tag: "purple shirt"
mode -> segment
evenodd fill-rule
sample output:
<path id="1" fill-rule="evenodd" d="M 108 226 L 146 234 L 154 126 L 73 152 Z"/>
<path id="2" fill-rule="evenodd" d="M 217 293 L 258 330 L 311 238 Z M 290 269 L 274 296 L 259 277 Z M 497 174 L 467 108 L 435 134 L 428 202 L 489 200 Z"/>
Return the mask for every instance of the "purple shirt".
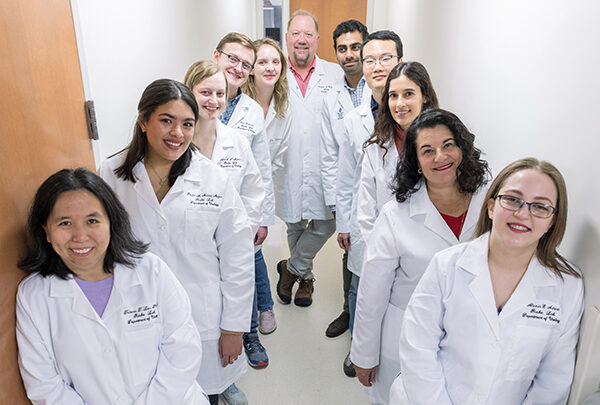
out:
<path id="1" fill-rule="evenodd" d="M 112 275 L 104 280 L 96 281 L 86 281 L 73 277 L 93 307 L 100 317 L 102 316 L 107 304 L 112 290 L 114 277 Z"/>

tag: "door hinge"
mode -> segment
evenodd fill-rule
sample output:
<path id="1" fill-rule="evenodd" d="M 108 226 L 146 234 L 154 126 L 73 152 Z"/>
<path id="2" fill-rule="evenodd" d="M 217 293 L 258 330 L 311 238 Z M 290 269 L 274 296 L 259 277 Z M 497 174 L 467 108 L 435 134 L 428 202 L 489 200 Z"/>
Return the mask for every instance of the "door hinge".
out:
<path id="1" fill-rule="evenodd" d="M 86 100 L 84 106 L 85 110 L 86 118 L 88 133 L 89 138 L 95 140 L 99 140 L 96 118 L 95 109 L 93 100 Z"/>

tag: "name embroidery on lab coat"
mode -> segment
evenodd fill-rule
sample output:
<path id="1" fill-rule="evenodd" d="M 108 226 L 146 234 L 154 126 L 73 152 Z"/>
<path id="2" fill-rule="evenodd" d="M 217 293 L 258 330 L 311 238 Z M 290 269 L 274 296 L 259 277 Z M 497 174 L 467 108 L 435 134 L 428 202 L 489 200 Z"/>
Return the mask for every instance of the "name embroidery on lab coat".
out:
<path id="1" fill-rule="evenodd" d="M 319 90 L 321 94 L 327 94 L 333 87 L 333 85 L 329 84 L 325 84 L 327 85 L 318 85 Z"/>
<path id="2" fill-rule="evenodd" d="M 187 192 L 188 201 L 190 205 L 201 207 L 220 207 L 221 203 L 223 196 L 218 194 L 200 193 L 195 193 Z"/>
<path id="3" fill-rule="evenodd" d="M 556 324 L 560 324 L 560 308 L 553 304 L 541 303 L 536 303 L 532 302 L 526 306 L 526 311 L 522 312 L 522 317 L 537 323 Z"/>
<path id="4" fill-rule="evenodd" d="M 241 121 L 237 127 L 238 130 L 250 133 L 253 135 L 257 134 L 256 133 L 254 125 L 250 122 L 245 121 Z"/>
<path id="5" fill-rule="evenodd" d="M 222 158 L 218 161 L 217 165 L 222 168 L 225 169 L 242 169 L 243 167 L 241 163 L 241 159 L 236 157 L 228 157 L 226 158 Z"/>
<path id="6" fill-rule="evenodd" d="M 153 320 L 158 318 L 158 303 L 153 304 L 145 305 L 123 310 L 123 315 L 125 316 L 126 322 L 129 325 L 144 323 L 148 323 Z"/>

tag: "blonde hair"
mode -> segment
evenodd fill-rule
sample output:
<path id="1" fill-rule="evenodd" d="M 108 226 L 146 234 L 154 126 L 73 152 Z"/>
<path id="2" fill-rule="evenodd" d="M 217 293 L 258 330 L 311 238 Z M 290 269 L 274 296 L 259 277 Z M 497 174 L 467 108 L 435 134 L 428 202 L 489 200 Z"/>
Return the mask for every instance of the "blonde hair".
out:
<path id="1" fill-rule="evenodd" d="M 263 38 L 258 40 L 254 41 L 254 45 L 258 51 L 262 46 L 271 46 L 277 50 L 281 64 L 281 74 L 274 86 L 272 97 L 274 104 L 274 109 L 276 113 L 276 118 L 280 119 L 284 117 L 289 105 L 288 98 L 289 94 L 287 76 L 287 62 L 284 54 L 277 42 L 270 38 Z M 242 91 L 254 100 L 257 100 L 257 92 L 254 75 L 250 75 L 247 81 L 242 86 Z"/>
<path id="2" fill-rule="evenodd" d="M 211 77 L 220 72 L 225 79 L 225 91 L 227 94 L 228 86 L 227 79 L 224 71 L 220 66 L 213 62 L 206 60 L 196 62 L 189 67 L 184 77 L 183 83 L 191 90 L 197 85 L 207 78 Z"/>
<path id="3" fill-rule="evenodd" d="M 562 274 L 568 274 L 581 279 L 580 273 L 571 266 L 566 259 L 559 254 L 556 249 L 562 240 L 566 228 L 568 208 L 568 202 L 566 185 L 563 177 L 558 169 L 549 162 L 530 157 L 518 160 L 510 164 L 501 171 L 493 181 L 486 195 L 485 201 L 481 209 L 473 238 L 478 237 L 492 230 L 492 222 L 488 214 L 488 202 L 497 198 L 501 188 L 512 175 L 523 170 L 531 169 L 536 170 L 548 176 L 554 182 L 557 192 L 556 212 L 553 218 L 553 223 L 546 233 L 540 238 L 536 250 L 536 257 L 541 264 L 547 267 L 562 279 Z"/>
<path id="4" fill-rule="evenodd" d="M 319 32 L 318 25 L 318 20 L 316 16 L 310 12 L 304 9 L 299 9 L 294 12 L 293 12 L 288 21 L 287 27 L 287 31 L 289 28 L 294 18 L 298 16 L 305 16 L 309 17 L 313 19 L 315 25 L 315 29 L 317 33 Z"/>

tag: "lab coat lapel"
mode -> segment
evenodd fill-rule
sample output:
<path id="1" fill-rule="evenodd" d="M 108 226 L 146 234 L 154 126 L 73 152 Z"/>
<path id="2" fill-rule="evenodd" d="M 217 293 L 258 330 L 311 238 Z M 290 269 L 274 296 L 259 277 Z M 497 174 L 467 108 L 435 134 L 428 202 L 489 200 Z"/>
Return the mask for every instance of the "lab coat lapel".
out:
<path id="1" fill-rule="evenodd" d="M 82 290 L 81 290 L 72 276 L 68 280 L 63 280 L 53 275 L 50 284 L 50 297 L 59 299 L 72 297 L 72 309 L 73 313 L 77 314 L 96 322 L 100 322 L 100 318 L 93 308 L 89 301 L 85 296 Z"/>
<path id="2" fill-rule="evenodd" d="M 288 71 L 287 76 L 288 82 L 289 91 L 301 100 L 305 100 L 300 90 L 299 86 L 293 73 L 290 68 Z"/>
<path id="3" fill-rule="evenodd" d="M 326 75 L 321 66 L 320 59 L 315 55 L 316 60 L 315 69 L 310 78 L 308 86 L 305 94 L 304 99 L 308 99 L 313 91 L 318 91 L 318 85 L 322 79 Z"/>
<path id="4" fill-rule="evenodd" d="M 537 299 L 536 290 L 539 287 L 555 285 L 556 281 L 538 261 L 534 254 L 531 260 L 526 271 L 509 300 L 507 301 L 500 314 L 501 319 L 508 317 L 516 312 L 521 311 L 529 304 L 533 302 Z"/>
<path id="5" fill-rule="evenodd" d="M 265 128 L 267 128 L 273 120 L 275 118 L 276 114 L 274 107 L 274 100 L 272 99 L 271 101 L 265 117 Z"/>
<path id="6" fill-rule="evenodd" d="M 134 177 L 139 180 L 133 184 L 133 188 L 136 193 L 152 210 L 163 219 L 166 220 L 163 214 L 158 201 L 152 189 L 151 183 L 147 172 L 145 169 L 143 162 L 140 161 L 134 166 L 133 171 Z"/>
<path id="7" fill-rule="evenodd" d="M 369 136 L 373 133 L 374 127 L 374 120 L 373 115 L 370 108 L 370 103 L 364 102 L 360 107 L 360 111 L 361 121 L 364 131 L 369 134 Z"/>
<path id="8" fill-rule="evenodd" d="M 490 327 L 497 339 L 500 339 L 499 324 L 499 319 L 495 303 L 493 290 L 487 261 L 488 253 L 488 233 L 478 238 L 467 247 L 462 255 L 457 262 L 457 266 L 474 275 L 473 279 L 469 285 L 469 289 L 477 302 Z"/>
<path id="9" fill-rule="evenodd" d="M 123 305 L 124 299 L 130 289 L 136 285 L 142 284 L 137 269 L 133 268 L 130 268 L 117 264 L 113 273 L 114 274 L 113 287 L 110 297 L 102 317 L 103 320 L 107 321 L 114 316 L 118 316 Z"/>
<path id="10" fill-rule="evenodd" d="M 233 128 L 235 128 L 242 119 L 246 114 L 249 108 L 249 106 L 243 94 L 240 94 L 240 98 L 233 112 L 227 125 Z"/>
<path id="11" fill-rule="evenodd" d="M 419 189 L 410 198 L 410 216 L 425 215 L 424 226 L 440 237 L 444 239 L 450 246 L 456 244 L 458 240 L 444 220 L 429 198 L 426 185 L 422 180 L 418 185 Z"/>

